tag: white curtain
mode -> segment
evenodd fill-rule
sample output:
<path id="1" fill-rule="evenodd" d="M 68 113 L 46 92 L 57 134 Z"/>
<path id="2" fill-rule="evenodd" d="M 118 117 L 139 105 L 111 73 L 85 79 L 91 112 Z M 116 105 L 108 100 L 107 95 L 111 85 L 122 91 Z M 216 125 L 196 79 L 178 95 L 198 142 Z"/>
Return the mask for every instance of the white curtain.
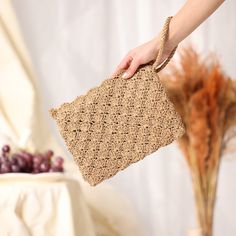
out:
<path id="1" fill-rule="evenodd" d="M 44 101 L 44 111 L 58 140 L 64 145 L 47 113 L 48 109 L 66 101 L 70 101 L 75 97 L 84 93 L 90 88 L 97 85 L 110 74 L 121 58 L 125 55 L 128 50 L 149 39 L 158 33 L 166 17 L 174 14 L 184 4 L 183 0 L 91 0 L 56 0 L 52 1 L 44 0 L 39 1 L 33 0 L 13 0 L 14 5 L 26 43 L 31 55 L 35 71 Z M 130 199 L 135 208 L 136 212 L 150 236 L 185 236 L 189 230 L 197 227 L 194 210 L 194 203 L 189 172 L 185 161 L 176 144 L 172 144 L 160 150 L 143 161 L 133 165 L 107 182 L 114 186 L 121 192 Z M 236 33 L 236 2 L 232 0 L 227 0 L 220 9 L 185 41 L 191 41 L 201 52 L 215 51 L 219 57 L 227 74 L 236 78 L 236 69 L 234 58 L 236 51 L 235 43 Z M 234 202 L 236 195 L 236 158 L 228 157 L 223 159 L 220 172 L 215 215 L 214 236 L 236 236 L 236 206 Z"/>

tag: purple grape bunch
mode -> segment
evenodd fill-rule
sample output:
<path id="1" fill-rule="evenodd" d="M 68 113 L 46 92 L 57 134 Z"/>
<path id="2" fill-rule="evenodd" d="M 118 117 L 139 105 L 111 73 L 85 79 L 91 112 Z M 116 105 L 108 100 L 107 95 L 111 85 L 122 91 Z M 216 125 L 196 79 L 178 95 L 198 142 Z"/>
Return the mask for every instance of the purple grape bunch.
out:
<path id="1" fill-rule="evenodd" d="M 27 151 L 23 150 L 21 150 L 15 153 L 11 153 L 11 149 L 9 145 L 5 145 L 2 147 L 2 151 L 0 157 L 0 174 L 9 173 L 31 173 L 33 174 L 51 172 L 63 172 L 64 170 L 63 166 L 64 160 L 63 158 L 59 156 L 55 157 L 53 151 L 49 150 L 43 153 L 31 153 Z"/>

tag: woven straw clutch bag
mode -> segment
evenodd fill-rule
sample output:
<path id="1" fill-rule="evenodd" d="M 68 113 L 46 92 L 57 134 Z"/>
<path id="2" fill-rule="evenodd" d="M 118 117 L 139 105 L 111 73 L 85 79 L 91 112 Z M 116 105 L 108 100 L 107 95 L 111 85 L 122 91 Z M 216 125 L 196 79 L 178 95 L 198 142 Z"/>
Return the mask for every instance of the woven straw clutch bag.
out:
<path id="1" fill-rule="evenodd" d="M 168 98 L 164 89 L 158 77 L 157 72 L 163 69 L 173 55 L 175 50 L 173 50 L 171 54 L 162 65 L 157 68 L 168 36 L 168 28 L 171 17 L 169 17 L 164 25 L 162 37 L 162 41 L 157 59 L 154 63 L 140 67 L 131 79 L 127 80 L 120 78 L 121 74 L 113 78 L 106 79 L 100 86 L 92 89 L 86 95 L 76 98 L 72 103 L 65 103 L 56 109 L 51 109 L 51 115 L 56 121 L 60 132 L 66 144 L 81 172 L 84 179 L 92 185 L 95 185 L 108 178 L 113 176 L 119 171 L 140 160 L 183 135 L 184 131 L 184 127 L 180 117 L 176 112 L 172 103 Z"/>

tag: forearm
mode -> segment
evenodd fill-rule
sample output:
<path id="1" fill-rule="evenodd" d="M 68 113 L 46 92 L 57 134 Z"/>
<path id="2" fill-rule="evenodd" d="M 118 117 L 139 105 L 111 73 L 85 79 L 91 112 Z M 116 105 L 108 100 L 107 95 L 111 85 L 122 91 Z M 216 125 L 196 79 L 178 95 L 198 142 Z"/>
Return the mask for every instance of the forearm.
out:
<path id="1" fill-rule="evenodd" d="M 172 46 L 172 48 L 176 46 L 191 33 L 205 20 L 225 1 L 223 0 L 188 0 L 185 4 L 173 18 L 170 25 L 169 34 L 169 38 L 168 42 L 170 49 Z"/>
<path id="2" fill-rule="evenodd" d="M 225 1 L 223 0 L 188 0 L 185 4 L 179 11 L 172 19 L 169 28 L 169 35 L 160 62 L 161 63 L 166 59 L 177 45 L 191 33 L 205 20 Z M 125 70 L 125 72 L 122 77 L 127 79 L 132 77 L 140 65 L 149 63 L 156 60 L 160 47 L 162 38 L 160 34 L 149 41 L 131 50 L 122 60 L 113 74 L 113 76 Z"/>

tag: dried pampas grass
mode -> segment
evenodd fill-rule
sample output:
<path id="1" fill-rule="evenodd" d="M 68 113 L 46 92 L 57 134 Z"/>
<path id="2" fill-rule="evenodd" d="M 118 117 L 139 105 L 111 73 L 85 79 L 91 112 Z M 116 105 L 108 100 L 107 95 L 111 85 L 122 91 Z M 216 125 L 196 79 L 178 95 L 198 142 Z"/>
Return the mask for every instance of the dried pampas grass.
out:
<path id="1" fill-rule="evenodd" d="M 170 69 L 170 74 L 162 76 L 162 80 L 166 87 L 170 98 L 173 102 L 177 110 L 182 117 L 186 127 L 186 133 L 179 141 L 180 146 L 188 163 L 191 172 L 195 196 L 197 213 L 200 226 L 204 236 L 212 236 L 213 214 L 217 184 L 217 179 L 221 157 L 224 151 L 229 150 L 228 143 L 236 134 L 234 127 L 236 126 L 236 88 L 235 84 L 228 76 L 224 74 L 222 69 L 215 57 L 211 55 L 203 60 L 191 46 L 182 50 L 180 57 L 180 66 L 173 65 Z"/>

